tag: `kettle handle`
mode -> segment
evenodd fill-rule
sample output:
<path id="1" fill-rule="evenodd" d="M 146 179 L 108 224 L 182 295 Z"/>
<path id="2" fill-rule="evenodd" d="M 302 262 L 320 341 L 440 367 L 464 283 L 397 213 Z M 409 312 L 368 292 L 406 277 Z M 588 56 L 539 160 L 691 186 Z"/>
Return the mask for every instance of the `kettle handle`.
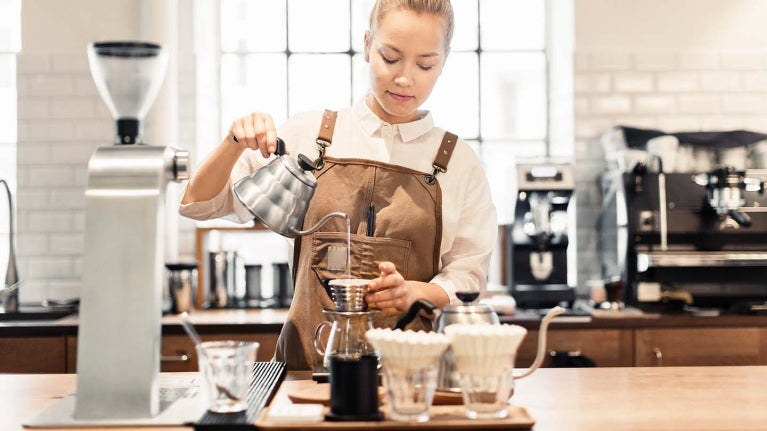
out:
<path id="1" fill-rule="evenodd" d="M 405 315 L 398 320 L 397 321 L 392 329 L 397 329 L 404 330 L 406 325 L 412 322 L 420 311 L 420 310 L 424 310 L 433 316 L 438 307 L 429 301 L 425 299 L 419 299 L 412 304 Z"/>
<path id="2" fill-rule="evenodd" d="M 274 154 L 278 156 L 283 156 L 286 152 L 285 143 L 281 138 L 277 137 L 276 140 L 276 148 Z M 234 142 L 238 143 L 240 142 L 239 140 L 234 134 L 230 134 L 231 137 Z"/>
<path id="3" fill-rule="evenodd" d="M 528 376 L 538 369 L 544 360 L 546 348 L 546 335 L 548 326 L 551 320 L 556 316 L 565 312 L 565 309 L 559 306 L 554 306 L 545 316 L 542 320 L 539 330 L 538 348 L 535 360 L 531 366 L 526 370 L 518 374 L 513 375 L 513 379 L 520 379 Z"/>

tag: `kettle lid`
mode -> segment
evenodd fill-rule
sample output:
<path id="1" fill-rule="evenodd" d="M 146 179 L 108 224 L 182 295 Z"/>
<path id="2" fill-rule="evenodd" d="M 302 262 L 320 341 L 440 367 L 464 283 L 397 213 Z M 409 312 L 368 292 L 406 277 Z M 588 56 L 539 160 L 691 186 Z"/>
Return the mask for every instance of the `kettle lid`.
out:
<path id="1" fill-rule="evenodd" d="M 315 177 L 311 172 L 316 169 L 314 163 L 308 157 L 303 154 L 299 154 L 297 159 L 290 157 L 279 157 L 279 159 L 291 174 L 307 186 L 311 187 L 315 187 L 317 182 Z"/>
<path id="2" fill-rule="evenodd" d="M 496 315 L 493 307 L 487 304 L 477 304 L 473 303 L 479 296 L 479 292 L 470 292 L 460 291 L 455 294 L 463 303 L 458 305 L 448 305 L 443 308 L 442 314 L 470 314 L 478 316 L 487 315 Z"/>

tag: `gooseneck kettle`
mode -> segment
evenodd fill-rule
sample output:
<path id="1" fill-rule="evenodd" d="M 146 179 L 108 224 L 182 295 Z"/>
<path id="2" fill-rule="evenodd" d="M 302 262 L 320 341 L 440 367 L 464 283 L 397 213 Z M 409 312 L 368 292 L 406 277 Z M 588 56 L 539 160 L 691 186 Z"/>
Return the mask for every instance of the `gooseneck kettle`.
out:
<path id="1" fill-rule="evenodd" d="M 300 230 L 310 202 L 316 188 L 317 181 L 312 172 L 318 168 L 313 161 L 303 154 L 299 154 L 297 159 L 285 155 L 285 142 L 277 137 L 276 158 L 250 175 L 238 180 L 233 189 L 236 197 L 251 213 L 256 219 L 275 232 L 289 238 L 310 234 L 316 231 L 329 219 L 335 217 L 349 218 L 345 213 L 337 212 L 328 214 L 318 221 L 316 225 L 305 231 Z"/>

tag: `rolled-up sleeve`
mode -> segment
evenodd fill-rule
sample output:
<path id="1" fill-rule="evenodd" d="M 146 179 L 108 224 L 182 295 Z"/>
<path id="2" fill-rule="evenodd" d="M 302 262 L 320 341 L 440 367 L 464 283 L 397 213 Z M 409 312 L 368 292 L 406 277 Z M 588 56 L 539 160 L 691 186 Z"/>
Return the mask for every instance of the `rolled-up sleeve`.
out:
<path id="1" fill-rule="evenodd" d="M 476 291 L 485 293 L 491 256 L 496 245 L 498 232 L 496 209 L 492 201 L 489 185 L 484 171 L 478 163 L 471 170 L 463 183 L 465 187 L 461 192 L 462 198 L 456 205 L 460 214 L 455 224 L 455 234 L 448 233 L 452 238 L 452 246 L 441 255 L 441 271 L 430 281 L 444 288 L 449 297 L 451 304 L 461 304 L 454 293 L 461 291 Z"/>
<path id="2" fill-rule="evenodd" d="M 232 184 L 255 171 L 256 167 L 252 157 L 248 157 L 249 150 L 239 158 L 230 175 L 230 179 L 218 194 L 210 200 L 197 202 L 186 204 L 180 203 L 179 208 L 179 213 L 183 216 L 196 220 L 207 220 L 217 218 L 224 218 L 235 222 L 244 223 L 253 219 L 252 215 L 247 208 L 244 207 L 234 195 L 232 188 Z M 185 196 L 186 190 L 185 188 L 181 196 Z"/>

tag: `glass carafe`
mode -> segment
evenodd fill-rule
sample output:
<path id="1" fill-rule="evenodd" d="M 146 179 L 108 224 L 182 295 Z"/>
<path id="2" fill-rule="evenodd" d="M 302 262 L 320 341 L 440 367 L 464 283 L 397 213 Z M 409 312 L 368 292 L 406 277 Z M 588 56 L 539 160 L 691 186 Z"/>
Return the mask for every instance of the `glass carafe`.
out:
<path id="1" fill-rule="evenodd" d="M 322 310 L 330 319 L 320 323 L 315 330 L 314 341 L 315 348 L 319 354 L 323 356 L 323 364 L 325 369 L 329 369 L 331 357 L 346 359 L 358 359 L 364 356 L 377 356 L 375 350 L 367 341 L 365 337 L 366 331 L 373 328 L 372 317 L 380 311 L 375 310 L 356 312 L 346 312 L 330 310 Z M 329 327 L 329 332 L 326 344 L 323 348 L 322 340 L 323 329 Z"/>

